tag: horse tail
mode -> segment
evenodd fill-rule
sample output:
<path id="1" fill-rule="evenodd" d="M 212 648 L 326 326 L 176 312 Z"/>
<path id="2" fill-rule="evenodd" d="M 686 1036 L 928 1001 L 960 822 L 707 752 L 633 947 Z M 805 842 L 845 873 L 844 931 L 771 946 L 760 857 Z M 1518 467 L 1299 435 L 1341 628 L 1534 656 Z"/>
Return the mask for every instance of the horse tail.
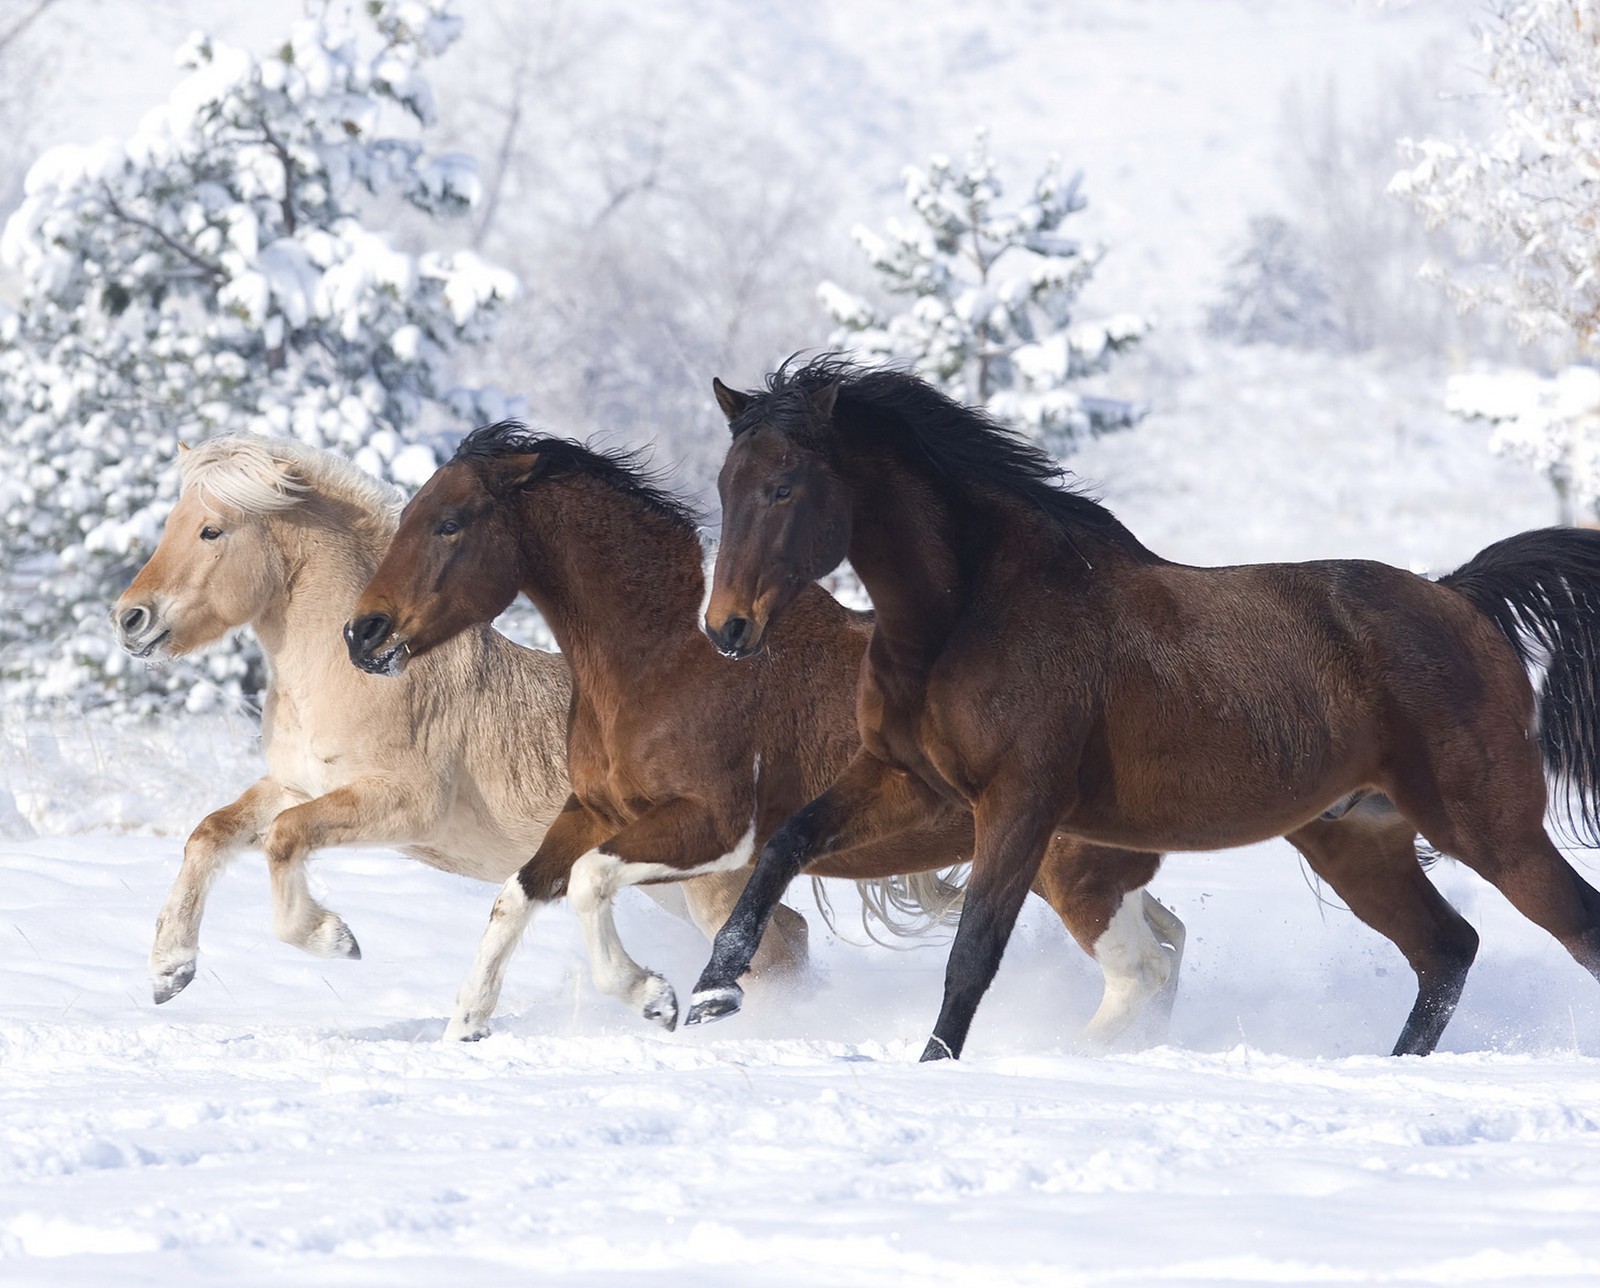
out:
<path id="1" fill-rule="evenodd" d="M 1591 844 L 1600 844 L 1600 531 L 1572 528 L 1547 528 L 1514 535 L 1488 547 L 1440 582 L 1460 594 L 1498 625 L 1524 667 L 1537 675 L 1537 739 L 1548 776 L 1568 790 L 1563 814 L 1569 829 Z"/>
<path id="2" fill-rule="evenodd" d="M 920 938 L 935 929 L 956 924 L 964 901 L 969 866 L 964 864 L 941 872 L 926 872 L 855 882 L 861 902 L 862 928 L 872 941 L 889 947 L 901 947 L 883 937 L 882 931 L 894 939 L 908 940 Z M 821 881 L 813 878 L 813 887 L 818 907 L 831 931 L 839 933 L 835 910 Z"/>

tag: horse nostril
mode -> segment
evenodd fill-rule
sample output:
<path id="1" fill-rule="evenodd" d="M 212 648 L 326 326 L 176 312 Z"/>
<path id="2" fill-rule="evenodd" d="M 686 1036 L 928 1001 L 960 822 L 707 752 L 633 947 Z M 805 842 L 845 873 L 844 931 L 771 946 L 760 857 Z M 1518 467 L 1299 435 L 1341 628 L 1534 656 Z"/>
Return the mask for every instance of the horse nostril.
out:
<path id="1" fill-rule="evenodd" d="M 344 633 L 348 649 L 353 656 L 368 654 L 392 632 L 392 619 L 385 614 L 377 613 L 357 618 L 347 623 Z"/>
<path id="2" fill-rule="evenodd" d="M 142 607 L 133 607 L 123 614 L 120 620 L 121 629 L 126 636 L 135 636 L 145 625 L 150 617 L 148 611 Z"/>
<path id="3" fill-rule="evenodd" d="M 753 624 L 749 619 L 739 616 L 732 616 L 725 621 L 721 634 L 721 642 L 725 650 L 734 651 L 742 649 L 749 641 L 753 633 Z"/>

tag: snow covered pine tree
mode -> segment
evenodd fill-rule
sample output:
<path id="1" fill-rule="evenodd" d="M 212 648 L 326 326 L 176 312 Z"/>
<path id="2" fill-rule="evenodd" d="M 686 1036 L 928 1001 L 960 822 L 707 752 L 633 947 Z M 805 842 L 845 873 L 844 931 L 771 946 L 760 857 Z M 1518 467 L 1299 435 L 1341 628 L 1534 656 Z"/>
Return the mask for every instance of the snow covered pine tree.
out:
<path id="1" fill-rule="evenodd" d="M 1148 329 L 1143 319 L 1123 314 L 1101 322 L 1072 323 L 1072 311 L 1105 251 L 1061 234 L 1063 222 L 1086 206 L 1079 173 L 1063 183 L 1054 159 L 1035 183 L 1031 201 L 1013 212 L 996 209 L 1004 191 L 989 153 L 987 136 L 980 132 L 965 166 L 936 155 L 925 169 L 906 169 L 906 196 L 920 223 L 888 222 L 887 239 L 860 225 L 853 232 L 889 294 L 912 300 L 904 311 L 885 317 L 870 303 L 829 280 L 819 287 L 819 298 L 839 327 L 829 344 L 871 360 L 905 363 L 958 400 L 983 408 L 1066 456 L 1086 437 L 1132 426 L 1144 409 L 1127 401 L 1081 394 L 1069 387 L 1084 377 L 1106 370 L 1113 354 L 1135 343 Z"/>
<path id="2" fill-rule="evenodd" d="M 471 423 L 499 418 L 507 408 L 494 391 L 453 388 L 448 374 L 456 351 L 483 338 L 516 279 L 467 252 L 407 254 L 363 222 L 366 209 L 411 210 L 428 219 L 467 211 L 478 196 L 475 169 L 466 157 L 425 155 L 418 135 L 435 121 L 434 99 L 419 68 L 453 43 L 462 29 L 447 0 L 375 0 L 362 6 L 329 5 L 296 25 L 281 47 L 260 58 L 197 35 L 178 54 L 191 72 L 127 140 L 54 148 L 32 166 L 23 203 L 6 224 L 0 254 L 21 279 L 21 308 L 0 322 L 0 587 L 10 608 L 0 618 L 4 676 L 13 697 L 153 707 L 163 692 L 190 691 L 192 703 L 241 686 L 249 656 L 242 645 L 210 654 L 203 666 L 211 681 L 195 686 L 194 672 L 149 673 L 128 662 L 105 627 L 105 609 L 149 552 L 175 493 L 175 445 L 232 428 L 286 434 L 351 454 L 365 469 L 402 485 L 417 485 L 436 465 L 421 422 L 430 407 Z"/>

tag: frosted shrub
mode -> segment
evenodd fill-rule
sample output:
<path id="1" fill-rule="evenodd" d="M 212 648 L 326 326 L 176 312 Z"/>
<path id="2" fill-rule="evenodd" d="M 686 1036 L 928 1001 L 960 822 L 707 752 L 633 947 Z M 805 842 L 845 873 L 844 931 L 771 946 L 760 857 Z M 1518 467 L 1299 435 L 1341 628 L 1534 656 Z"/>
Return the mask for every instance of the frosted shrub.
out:
<path id="1" fill-rule="evenodd" d="M 1505 5 L 1480 32 L 1491 101 L 1500 123 L 1485 140 L 1434 138 L 1404 143 L 1411 165 L 1394 177 L 1389 191 L 1411 202 L 1431 226 L 1451 228 L 1467 250 L 1486 252 L 1479 263 L 1453 269 L 1430 263 L 1424 274 L 1444 283 L 1464 309 L 1489 308 L 1506 318 L 1523 342 L 1544 341 L 1546 358 L 1593 362 L 1600 350 L 1600 183 L 1600 120 L 1593 105 L 1600 100 L 1600 12 L 1587 0 L 1521 0 Z M 1555 488 L 1568 518 L 1575 500 L 1592 506 L 1600 495 L 1600 454 L 1595 433 L 1600 420 L 1600 381 L 1583 365 L 1567 367 L 1552 379 L 1472 377 L 1452 387 L 1451 407 L 1498 423 L 1497 446 L 1539 467 Z"/>

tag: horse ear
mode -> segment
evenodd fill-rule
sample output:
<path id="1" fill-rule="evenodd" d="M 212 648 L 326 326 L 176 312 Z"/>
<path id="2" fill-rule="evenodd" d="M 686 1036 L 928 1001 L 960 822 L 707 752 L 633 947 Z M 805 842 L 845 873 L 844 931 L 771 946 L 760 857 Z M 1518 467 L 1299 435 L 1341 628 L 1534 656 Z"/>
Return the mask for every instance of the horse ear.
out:
<path id="1" fill-rule="evenodd" d="M 839 390 L 839 382 L 835 381 L 811 393 L 810 399 L 811 404 L 819 419 L 825 421 L 829 420 L 832 416 Z"/>
<path id="2" fill-rule="evenodd" d="M 719 378 L 713 377 L 713 390 L 718 403 L 728 421 L 732 422 L 749 406 L 752 400 L 751 396 L 727 387 Z"/>
<path id="3" fill-rule="evenodd" d="M 537 452 L 514 456 L 509 456 L 504 459 L 498 478 L 501 488 L 507 492 L 520 489 L 528 485 L 538 475 L 541 457 Z"/>

